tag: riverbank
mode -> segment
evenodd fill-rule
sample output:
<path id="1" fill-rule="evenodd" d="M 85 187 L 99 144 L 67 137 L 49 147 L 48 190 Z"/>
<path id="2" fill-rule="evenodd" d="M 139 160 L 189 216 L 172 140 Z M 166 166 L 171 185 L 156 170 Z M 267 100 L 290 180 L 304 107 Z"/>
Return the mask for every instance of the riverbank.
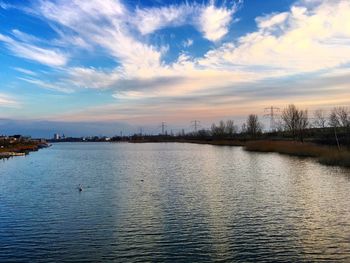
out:
<path id="1" fill-rule="evenodd" d="M 292 156 L 316 158 L 319 163 L 326 165 L 346 167 L 350 167 L 350 151 L 345 149 L 338 150 L 335 146 L 327 146 L 306 142 L 303 143 L 294 141 L 286 140 L 218 140 L 220 139 L 206 140 L 185 139 L 169 138 L 166 139 L 162 138 L 153 138 L 151 139 L 142 139 L 129 141 L 132 143 L 160 143 L 169 142 L 186 143 L 205 144 L 223 146 L 242 146 L 246 151 L 257 152 L 275 152 Z"/>
<path id="2" fill-rule="evenodd" d="M 2 142 L 2 145 L 0 145 L 0 159 L 26 155 L 34 151 L 38 151 L 39 149 L 48 147 L 50 146 L 46 142 L 31 140 L 30 141 L 22 142 L 17 142 L 19 143 L 14 142 L 10 143 L 6 142 Z"/>
<path id="3" fill-rule="evenodd" d="M 339 150 L 335 147 L 319 145 L 310 143 L 305 143 L 290 141 L 251 141 L 246 143 L 244 149 L 248 151 L 261 152 L 276 152 L 281 154 L 285 154 L 293 156 L 306 157 L 311 157 L 316 158 L 318 162 L 322 164 L 335 166 L 350 167 L 350 151 L 343 149 L 344 150 Z"/>

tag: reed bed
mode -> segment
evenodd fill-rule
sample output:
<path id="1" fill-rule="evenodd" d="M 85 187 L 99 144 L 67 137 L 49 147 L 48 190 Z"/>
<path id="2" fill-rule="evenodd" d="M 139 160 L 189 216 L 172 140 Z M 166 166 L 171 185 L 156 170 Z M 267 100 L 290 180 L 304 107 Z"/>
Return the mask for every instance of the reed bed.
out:
<path id="1" fill-rule="evenodd" d="M 336 148 L 332 147 L 322 146 L 310 143 L 303 143 L 291 141 L 251 141 L 246 143 L 245 150 L 249 151 L 264 152 L 276 152 L 281 154 L 285 154 L 294 156 L 305 157 L 315 157 L 321 163 L 327 165 L 337 166 L 350 167 L 350 152 L 347 150 L 342 150 L 340 151 Z"/>
<path id="2" fill-rule="evenodd" d="M 348 151 L 337 151 L 339 152 L 334 152 L 331 154 L 326 154 L 322 156 L 319 158 L 319 162 L 326 165 L 337 166 L 350 167 L 350 152 Z"/>

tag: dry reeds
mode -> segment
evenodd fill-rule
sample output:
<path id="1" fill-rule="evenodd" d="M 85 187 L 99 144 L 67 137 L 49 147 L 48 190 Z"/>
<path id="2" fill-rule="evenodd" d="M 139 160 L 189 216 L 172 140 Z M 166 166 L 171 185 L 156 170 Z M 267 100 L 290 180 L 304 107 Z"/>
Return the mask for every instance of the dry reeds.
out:
<path id="1" fill-rule="evenodd" d="M 266 152 L 274 152 L 296 156 L 303 157 L 316 157 L 320 163 L 328 165 L 341 166 L 346 167 L 350 167 L 350 152 L 345 150 L 341 151 L 340 152 L 337 148 L 321 146 L 309 143 L 303 143 L 291 141 L 250 141 L 245 146 L 245 150 L 249 151 Z"/>
<path id="2" fill-rule="evenodd" d="M 328 165 L 337 166 L 350 167 L 350 152 L 348 151 L 336 151 L 338 152 L 334 152 L 327 154 L 324 155 L 319 158 L 319 162 L 323 164 Z"/>

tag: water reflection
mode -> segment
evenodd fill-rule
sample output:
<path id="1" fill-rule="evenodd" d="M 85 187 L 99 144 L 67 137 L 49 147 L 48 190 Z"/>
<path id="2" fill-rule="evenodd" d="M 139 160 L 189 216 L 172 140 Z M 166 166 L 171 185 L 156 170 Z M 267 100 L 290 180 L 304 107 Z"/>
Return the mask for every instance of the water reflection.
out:
<path id="1" fill-rule="evenodd" d="M 348 195 L 350 189 L 349 170 L 322 166 L 308 159 L 293 158 L 276 154 L 245 153 L 241 148 L 185 144 L 78 144 L 58 144 L 51 148 L 32 154 L 25 158 L 18 158 L 0 163 L 0 261 L 37 261 L 44 258 L 46 262 L 68 260 L 74 262 L 85 261 L 96 262 L 100 261 L 135 262 L 211 262 L 215 261 L 232 262 L 288 262 L 333 261 L 346 262 L 350 260 L 350 202 Z M 85 190 L 79 194 L 75 187 L 81 182 Z"/>

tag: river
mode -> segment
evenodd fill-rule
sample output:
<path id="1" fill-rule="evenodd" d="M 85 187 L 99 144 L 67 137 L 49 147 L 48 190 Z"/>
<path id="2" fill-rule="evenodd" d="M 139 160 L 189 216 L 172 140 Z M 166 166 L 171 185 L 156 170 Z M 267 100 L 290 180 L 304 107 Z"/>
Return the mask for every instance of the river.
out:
<path id="1" fill-rule="evenodd" d="M 312 159 L 303 159 L 275 154 L 245 152 L 242 148 L 205 145 L 170 143 L 148 144 L 107 143 L 57 143 L 50 148 L 31 153 L 27 156 L 0 161 L 0 262 L 316 262 L 350 262 L 350 170 L 320 165 Z M 84 191 L 77 191 L 80 183 Z"/>

